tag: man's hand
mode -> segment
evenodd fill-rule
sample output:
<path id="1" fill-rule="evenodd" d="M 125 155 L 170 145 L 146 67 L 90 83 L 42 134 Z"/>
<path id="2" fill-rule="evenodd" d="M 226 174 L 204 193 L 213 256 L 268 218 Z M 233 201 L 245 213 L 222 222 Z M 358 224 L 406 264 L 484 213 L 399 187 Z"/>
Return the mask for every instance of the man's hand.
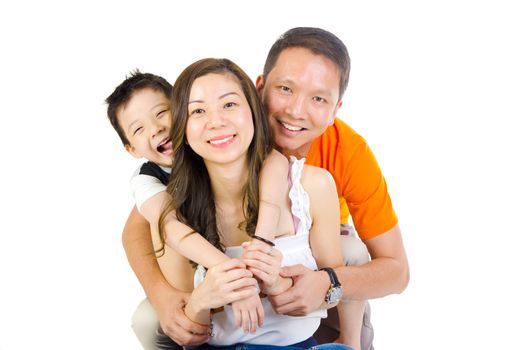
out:
<path id="1" fill-rule="evenodd" d="M 330 285 L 328 274 L 323 271 L 313 271 L 302 265 L 295 265 L 287 267 L 283 267 L 280 273 L 282 277 L 291 277 L 294 281 L 293 286 L 281 294 L 274 296 L 268 296 L 276 312 L 280 314 L 284 314 L 292 316 L 303 316 L 317 309 L 321 308 L 324 304 L 324 299 Z"/>
<path id="2" fill-rule="evenodd" d="M 173 289 L 169 294 L 167 289 L 163 294 L 163 300 L 157 300 L 157 305 L 154 306 L 157 312 L 161 327 L 164 333 L 180 345 L 187 346 L 199 345 L 209 341 L 209 327 L 193 322 L 184 314 L 184 307 L 188 298 L 188 294 Z"/>

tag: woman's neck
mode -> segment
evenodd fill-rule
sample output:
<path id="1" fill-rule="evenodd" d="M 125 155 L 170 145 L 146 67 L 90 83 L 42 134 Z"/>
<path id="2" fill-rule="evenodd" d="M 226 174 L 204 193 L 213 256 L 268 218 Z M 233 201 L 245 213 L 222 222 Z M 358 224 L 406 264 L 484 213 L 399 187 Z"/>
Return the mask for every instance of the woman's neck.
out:
<path id="1" fill-rule="evenodd" d="M 236 205 L 240 206 L 244 195 L 243 191 L 248 179 L 248 169 L 246 160 L 242 160 L 235 163 L 226 164 L 206 163 L 206 166 L 208 171 L 215 200 L 216 206 L 221 207 Z"/>

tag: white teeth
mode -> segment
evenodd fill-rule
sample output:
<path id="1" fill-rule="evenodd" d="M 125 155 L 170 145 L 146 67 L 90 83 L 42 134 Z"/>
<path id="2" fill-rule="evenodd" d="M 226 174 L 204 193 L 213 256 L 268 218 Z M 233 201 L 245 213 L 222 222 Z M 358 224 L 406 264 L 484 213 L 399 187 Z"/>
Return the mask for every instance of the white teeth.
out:
<path id="1" fill-rule="evenodd" d="M 281 122 L 282 125 L 287 129 L 291 131 L 298 131 L 302 130 L 302 127 L 299 127 L 288 124 L 287 123 Z"/>
<path id="2" fill-rule="evenodd" d="M 163 145 L 167 143 L 169 140 L 169 138 L 166 138 L 162 140 L 158 145 L 158 147 Z"/>
<path id="3" fill-rule="evenodd" d="M 216 145 L 224 143 L 232 139 L 233 137 L 233 135 L 229 136 L 223 139 L 215 140 L 210 140 L 209 142 L 214 145 Z"/>

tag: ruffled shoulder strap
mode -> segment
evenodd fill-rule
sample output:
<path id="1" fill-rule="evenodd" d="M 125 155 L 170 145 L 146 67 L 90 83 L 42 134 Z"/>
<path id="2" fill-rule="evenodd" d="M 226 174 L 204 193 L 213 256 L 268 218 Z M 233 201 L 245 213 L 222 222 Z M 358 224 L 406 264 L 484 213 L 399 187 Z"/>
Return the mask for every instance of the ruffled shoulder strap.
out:
<path id="1" fill-rule="evenodd" d="M 289 182 L 290 186 L 289 197 L 291 201 L 291 209 L 294 221 L 296 235 L 300 235 L 309 234 L 309 231 L 312 225 L 312 219 L 310 215 L 310 199 L 307 193 L 302 186 L 301 181 L 302 170 L 304 166 L 305 158 L 298 159 L 293 156 L 290 156 Z"/>

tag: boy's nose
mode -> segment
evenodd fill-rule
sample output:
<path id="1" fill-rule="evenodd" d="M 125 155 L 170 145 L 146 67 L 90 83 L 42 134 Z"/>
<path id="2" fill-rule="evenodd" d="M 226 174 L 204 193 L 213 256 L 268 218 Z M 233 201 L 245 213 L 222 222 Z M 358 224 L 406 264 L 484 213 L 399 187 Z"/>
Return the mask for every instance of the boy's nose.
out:
<path id="1" fill-rule="evenodd" d="M 154 124 L 152 128 L 152 131 L 151 136 L 154 137 L 158 135 L 159 133 L 164 131 L 165 130 L 165 126 L 161 124 Z"/>

